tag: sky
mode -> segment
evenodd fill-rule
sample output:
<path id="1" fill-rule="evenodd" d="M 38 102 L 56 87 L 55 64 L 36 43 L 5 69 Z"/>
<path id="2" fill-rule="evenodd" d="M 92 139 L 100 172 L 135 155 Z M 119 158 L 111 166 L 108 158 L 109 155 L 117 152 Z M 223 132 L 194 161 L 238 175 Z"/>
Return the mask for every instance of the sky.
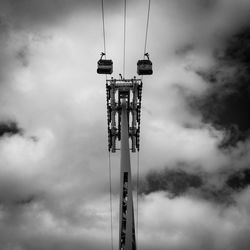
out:
<path id="1" fill-rule="evenodd" d="M 143 77 L 140 159 L 138 202 L 135 206 L 138 216 L 137 244 L 139 249 L 172 250 L 248 250 L 250 245 L 250 154 L 249 112 L 250 46 L 250 0 L 151 0 L 147 50 L 153 63 L 154 75 Z M 105 76 L 96 74 L 96 66 L 103 48 L 101 1 L 68 0 L 0 0 L 0 246 L 0 250 L 53 250 L 57 248 L 77 250 L 111 249 L 109 175 L 107 141 Z M 126 68 L 124 77 L 131 78 L 136 75 L 136 64 L 143 56 L 148 0 L 127 0 L 126 55 Z M 108 0 L 104 2 L 107 57 L 114 61 L 114 79 L 122 73 L 123 51 L 123 1 Z M 119 159 L 119 152 L 111 154 L 113 226 L 114 249 L 118 249 Z M 136 188 L 137 154 L 131 154 L 133 181 Z"/>

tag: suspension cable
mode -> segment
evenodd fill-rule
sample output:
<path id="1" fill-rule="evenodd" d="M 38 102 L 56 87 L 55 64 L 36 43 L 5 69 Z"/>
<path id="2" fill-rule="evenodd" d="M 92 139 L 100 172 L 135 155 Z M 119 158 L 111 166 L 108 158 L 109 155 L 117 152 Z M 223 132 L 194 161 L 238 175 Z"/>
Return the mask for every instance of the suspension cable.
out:
<path id="1" fill-rule="evenodd" d="M 137 189 L 136 196 L 136 204 L 137 202 L 136 209 L 137 209 L 136 212 L 136 223 L 137 239 L 137 249 L 138 247 L 138 243 L 139 239 L 138 241 L 139 236 L 138 225 L 138 210 L 139 210 L 138 206 L 139 202 L 138 203 L 139 189 L 139 174 L 140 176 L 139 168 L 140 164 L 139 151 L 137 151 L 137 179 L 136 186 L 137 184 L 136 189 Z"/>
<path id="2" fill-rule="evenodd" d="M 105 29 L 105 24 L 104 9 L 104 0 L 102 0 L 102 21 L 103 35 L 104 49 L 105 56 L 104 54 L 105 60 L 106 58 L 106 44 Z"/>
<path id="3" fill-rule="evenodd" d="M 112 184 L 111 179 L 112 175 L 111 170 L 111 163 L 110 150 L 109 153 L 109 185 L 110 201 L 110 222 L 111 230 L 110 228 L 111 236 L 111 249 L 113 250 L 113 215 L 112 200 Z"/>
<path id="4" fill-rule="evenodd" d="M 104 8 L 104 0 L 102 0 L 102 23 L 103 35 L 104 49 L 104 57 L 106 60 L 106 42 L 105 27 L 105 23 Z M 107 80 L 107 73 L 106 75 L 106 82 Z"/>
<path id="5" fill-rule="evenodd" d="M 111 163 L 110 150 L 109 152 L 108 159 L 109 177 L 109 184 L 110 206 L 110 223 L 111 243 L 111 250 L 113 250 L 113 216 L 112 199 L 112 182 Z M 106 60 L 106 44 L 105 29 L 105 25 L 104 8 L 104 0 L 102 0 L 101 4 L 102 12 L 102 27 L 103 33 L 104 51 L 104 57 Z M 107 80 L 107 74 L 106 76 L 106 82 Z"/>
<path id="6" fill-rule="evenodd" d="M 148 3 L 148 8 L 147 19 L 146 28 L 145 41 L 144 52 L 144 56 L 145 56 L 147 44 L 148 31 L 149 23 L 150 12 L 151 0 L 149 0 Z"/>
<path id="7" fill-rule="evenodd" d="M 123 78 L 125 78 L 125 64 L 126 60 L 125 62 L 126 57 L 125 59 L 126 49 L 126 6 L 127 8 L 126 4 L 126 0 L 124 0 L 124 26 L 123 28 L 124 32 L 123 37 L 124 35 L 123 39 L 124 37 L 123 44 Z"/>

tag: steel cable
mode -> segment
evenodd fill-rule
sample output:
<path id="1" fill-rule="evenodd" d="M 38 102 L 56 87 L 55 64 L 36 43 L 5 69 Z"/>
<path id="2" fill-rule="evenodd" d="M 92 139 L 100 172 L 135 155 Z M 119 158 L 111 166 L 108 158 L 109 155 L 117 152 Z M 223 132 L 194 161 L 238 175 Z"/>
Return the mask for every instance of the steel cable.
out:
<path id="1" fill-rule="evenodd" d="M 103 35 L 104 48 L 105 58 L 106 60 L 106 44 L 105 29 L 105 24 L 104 9 L 104 0 L 102 0 L 102 21 Z"/>
<path id="2" fill-rule="evenodd" d="M 145 56 L 147 44 L 148 30 L 149 24 L 150 10 L 151 4 L 151 0 L 149 0 L 148 3 L 148 10 L 147 17 L 146 30 L 145 39 L 144 52 L 144 56 Z"/>
<path id="3" fill-rule="evenodd" d="M 111 163 L 110 150 L 109 153 L 108 159 L 109 175 L 109 185 L 110 203 L 110 224 L 111 242 L 111 249 L 113 250 L 113 216 L 112 199 L 112 178 L 111 167 Z M 102 25 L 103 33 L 104 51 L 104 57 L 106 60 L 106 43 L 105 28 L 105 24 L 104 7 L 104 0 L 102 0 L 101 4 L 102 10 Z M 107 74 L 106 76 L 106 81 L 107 79 Z"/>
<path id="4" fill-rule="evenodd" d="M 110 150 L 109 153 L 109 185 L 110 201 L 110 219 L 111 231 L 110 229 L 111 233 L 111 249 L 113 250 L 113 215 L 112 200 L 112 184 L 111 179 L 112 181 L 111 176 L 112 178 L 111 167 L 111 163 Z"/>
<path id="5" fill-rule="evenodd" d="M 138 245 L 139 231 L 139 221 L 138 217 L 139 205 L 139 187 L 140 171 L 139 173 L 140 168 L 140 164 L 139 151 L 137 154 L 137 201 L 137 212 L 136 210 L 137 218 L 136 222 L 137 234 L 137 243 Z M 147 18 L 146 27 L 145 38 L 144 51 L 143 56 L 145 57 L 147 46 L 148 31 L 149 25 L 149 21 L 151 5 L 151 0 L 149 0 L 148 3 L 148 7 Z M 143 80 L 143 74 L 141 77 L 141 80 Z"/>
<path id="6" fill-rule="evenodd" d="M 126 56 L 125 58 L 126 54 L 126 6 L 127 8 L 126 4 L 126 0 L 124 0 L 124 24 L 123 31 L 124 29 L 123 39 L 124 37 L 123 44 L 123 78 L 125 78 L 125 70 Z"/>
<path id="7" fill-rule="evenodd" d="M 138 225 L 139 224 L 138 221 L 138 214 L 139 206 L 138 208 L 139 202 L 139 177 L 140 173 L 139 172 L 139 151 L 137 151 L 137 188 L 136 186 L 137 190 L 137 194 L 136 201 L 137 202 L 136 209 L 137 207 L 136 216 L 136 223 L 137 239 L 137 249 L 138 247 L 138 243 L 139 239 L 138 241 L 139 236 Z"/>

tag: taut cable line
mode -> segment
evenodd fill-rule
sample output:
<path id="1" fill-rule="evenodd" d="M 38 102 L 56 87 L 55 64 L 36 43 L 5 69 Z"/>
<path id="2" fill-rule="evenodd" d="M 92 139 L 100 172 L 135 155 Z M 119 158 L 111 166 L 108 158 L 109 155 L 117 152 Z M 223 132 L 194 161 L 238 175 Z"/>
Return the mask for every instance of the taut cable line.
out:
<path id="1" fill-rule="evenodd" d="M 111 249 L 113 250 L 113 216 L 112 199 L 112 174 L 111 169 L 112 171 L 111 163 L 110 150 L 109 152 L 108 159 L 109 177 L 109 192 L 110 200 L 109 198 L 110 206 L 110 223 L 111 245 Z M 105 27 L 105 23 L 104 6 L 104 0 L 101 1 L 102 15 L 102 28 L 103 32 L 104 54 L 102 53 L 103 54 L 105 59 L 106 59 L 106 42 Z M 107 79 L 107 73 L 106 75 L 106 81 Z"/>
<path id="2" fill-rule="evenodd" d="M 104 9 L 104 0 L 102 0 L 102 21 L 103 35 L 104 49 L 104 55 L 105 53 L 104 57 L 106 58 L 106 44 L 105 29 L 105 24 Z"/>
<path id="3" fill-rule="evenodd" d="M 125 72 L 126 56 L 126 9 L 127 7 L 126 0 L 124 0 L 124 21 L 123 25 L 124 23 L 123 32 L 124 30 L 123 39 L 123 78 L 125 78 Z"/>
<path id="4" fill-rule="evenodd" d="M 142 89 L 143 85 L 142 80 L 135 77 L 131 78 L 126 78 L 126 33 L 127 11 L 127 0 L 123 1 L 124 5 L 123 12 L 123 58 L 122 73 L 118 79 L 112 77 L 108 80 L 107 75 L 113 74 L 113 61 L 110 59 L 106 59 L 106 40 L 105 31 L 104 0 L 102 0 L 102 23 L 104 50 L 101 54 L 101 57 L 97 63 L 97 74 L 106 74 L 106 96 L 107 114 L 108 136 L 108 155 L 110 207 L 110 221 L 111 243 L 111 249 L 114 250 L 113 229 L 113 215 L 112 192 L 112 176 L 111 157 L 110 153 L 116 153 L 119 149 L 120 153 L 120 188 L 119 223 L 119 250 L 137 250 L 137 243 L 139 235 L 139 208 L 140 156 L 139 152 L 140 148 L 140 135 L 141 113 Z M 151 1 L 149 0 L 148 4 L 146 28 L 144 52 L 144 59 L 137 62 L 137 74 L 140 76 L 153 74 L 152 63 L 149 58 L 149 53 L 146 54 L 149 23 Z M 132 175 L 130 157 L 130 152 L 134 153 L 138 151 L 137 158 L 136 195 L 136 222 L 135 219 L 135 210 L 134 208 Z M 116 147 L 118 142 L 121 146 Z"/>
<path id="5" fill-rule="evenodd" d="M 140 160 L 139 155 L 139 151 L 137 151 L 137 179 L 136 186 L 137 184 L 136 189 L 137 189 L 136 192 L 136 204 L 137 202 L 136 209 L 137 209 L 136 212 L 136 224 L 137 240 L 137 246 L 138 248 L 139 234 L 138 228 L 139 222 L 138 224 L 139 218 L 138 220 L 139 201 L 139 174 L 140 176 L 139 170 L 139 166 Z"/>
<path id="6" fill-rule="evenodd" d="M 111 249 L 113 250 L 113 215 L 112 200 L 112 176 L 111 167 L 111 163 L 110 150 L 109 153 L 109 185 L 110 201 L 110 218 L 111 222 L 110 220 L 111 231 L 110 229 L 111 233 Z"/>
<path id="7" fill-rule="evenodd" d="M 145 38 L 144 53 L 144 57 L 146 53 L 147 42 L 148 32 L 149 22 L 150 12 L 151 0 L 149 0 L 148 3 L 148 9 L 147 18 L 146 29 Z"/>

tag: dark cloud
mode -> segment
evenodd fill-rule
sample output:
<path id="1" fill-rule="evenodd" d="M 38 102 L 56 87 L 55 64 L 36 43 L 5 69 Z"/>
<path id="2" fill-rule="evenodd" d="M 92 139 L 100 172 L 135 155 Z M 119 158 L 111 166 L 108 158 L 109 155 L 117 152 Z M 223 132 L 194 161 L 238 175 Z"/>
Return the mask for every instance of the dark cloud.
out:
<path id="1" fill-rule="evenodd" d="M 30 29 L 33 27 L 41 27 L 49 25 L 54 25 L 64 21 L 69 17 L 74 15 L 74 12 L 81 11 L 83 15 L 87 13 L 92 11 L 101 13 L 101 1 L 74 0 L 70 1 L 64 0 L 46 0 L 42 1 L 36 0 L 22 0 L 18 1 L 12 0 L 1 0 L 0 5 L 0 11 L 6 18 L 12 22 L 13 28 L 18 29 Z M 105 1 L 105 7 L 109 10 L 113 11 L 118 6 L 123 6 L 116 1 L 112 0 L 110 1 Z"/>
<path id="2" fill-rule="evenodd" d="M 22 199 L 17 200 L 15 203 L 16 206 L 24 206 L 32 204 L 35 200 L 35 196 L 34 195 L 30 195 L 30 196 L 25 197 Z"/>
<path id="3" fill-rule="evenodd" d="M 20 177 L 16 177 L 6 176 L 5 177 L 4 179 L 2 175 L 1 179 L 0 188 L 1 188 L 0 193 L 0 204 L 5 207 L 20 207 L 24 205 L 28 205 L 32 203 L 38 199 L 41 195 L 41 191 L 38 190 L 38 185 L 34 185 L 36 184 L 30 180 L 28 184 L 27 181 L 28 180 L 24 180 Z"/>
<path id="4" fill-rule="evenodd" d="M 162 191 L 167 191 L 173 195 L 174 196 L 178 196 L 188 191 L 189 188 L 198 188 L 202 186 L 203 182 L 202 177 L 197 174 L 193 174 L 189 173 L 186 172 L 181 169 L 167 169 L 167 168 L 162 171 L 158 172 L 151 171 L 146 177 L 146 181 L 142 184 L 141 188 L 141 192 L 145 193 L 146 194 L 153 192 Z"/>
<path id="5" fill-rule="evenodd" d="M 43 1 L 38 1 L 26 0 L 16 1 L 1 1 L 1 9 L 5 11 L 5 16 L 12 22 L 15 29 L 31 28 L 32 26 L 40 24 L 46 24 L 53 23 L 63 16 L 66 18 L 68 13 L 70 13 L 75 6 L 80 4 L 80 1 L 71 1 L 70 3 L 67 1 L 60 1 L 56 0 L 48 1 L 47 0 Z"/>
<path id="6" fill-rule="evenodd" d="M 249 84 L 250 78 L 250 63 L 249 59 L 250 51 L 250 29 L 249 27 L 242 30 L 230 38 L 226 40 L 225 48 L 221 51 L 216 53 L 217 64 L 209 71 L 198 71 L 197 74 L 210 84 L 209 89 L 202 97 L 193 97 L 190 102 L 193 109 L 199 111 L 202 115 L 205 123 L 210 123 L 221 130 L 225 130 L 225 137 L 220 146 L 225 147 L 236 144 L 239 140 L 244 140 L 249 137 L 250 120 L 248 116 L 250 103 L 250 88 Z"/>
<path id="7" fill-rule="evenodd" d="M 250 185 L 250 169 L 243 169 L 234 173 L 229 176 L 226 182 L 226 184 L 234 190 L 236 191 L 240 191 L 244 189 Z"/>
<path id="8" fill-rule="evenodd" d="M 250 60 L 250 27 L 244 27 L 243 30 L 238 33 L 231 38 L 229 40 L 224 54 L 222 58 L 223 60 L 235 63 L 240 65 L 241 66 L 249 68 Z"/>
<path id="9" fill-rule="evenodd" d="M 5 170 L 7 167 L 5 161 L 2 161 L 0 168 L 1 173 L 0 182 L 0 206 L 9 206 L 13 207 L 27 205 L 33 202 L 39 195 L 38 190 L 31 179 L 28 183 L 21 175 L 19 176 L 15 173 L 7 172 Z M 26 136 L 23 129 L 19 126 L 17 122 L 9 120 L 7 121 L 0 121 L 0 143 L 2 139 L 3 146 L 9 139 L 12 140 L 21 139 L 25 141 L 33 143 L 37 143 L 38 141 L 37 137 L 33 136 Z M 31 186 L 33 187 L 31 190 Z"/>
<path id="10" fill-rule="evenodd" d="M 8 121 L 6 122 L 0 122 L 0 137 L 5 136 L 5 135 L 9 136 L 17 134 L 21 134 L 23 133 L 23 129 L 19 127 L 17 123 L 13 121 Z"/>
<path id="11" fill-rule="evenodd" d="M 218 171 L 215 173 L 209 173 L 202 171 L 196 171 L 195 173 L 191 173 L 185 170 L 183 170 L 189 166 L 181 164 L 183 166 L 178 166 L 173 169 L 166 168 L 161 171 L 152 171 L 147 174 L 145 178 L 140 185 L 140 193 L 147 194 L 154 192 L 165 191 L 173 198 L 185 195 L 190 195 L 197 198 L 221 204 L 235 204 L 234 195 L 235 194 L 247 188 L 250 184 L 250 169 L 243 169 L 239 171 L 228 170 L 220 172 Z"/>

